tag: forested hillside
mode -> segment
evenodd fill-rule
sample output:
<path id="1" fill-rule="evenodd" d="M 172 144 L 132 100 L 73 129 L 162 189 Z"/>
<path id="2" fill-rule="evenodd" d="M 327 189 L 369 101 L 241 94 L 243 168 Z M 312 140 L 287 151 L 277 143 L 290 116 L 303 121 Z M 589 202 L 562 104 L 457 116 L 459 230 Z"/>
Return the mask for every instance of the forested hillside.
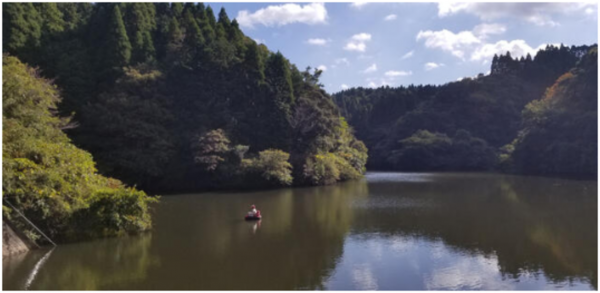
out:
<path id="1" fill-rule="evenodd" d="M 597 87 L 598 71 L 597 48 L 593 48 L 579 63 L 575 68 L 564 74 L 546 91 L 542 99 L 533 101 L 526 106 L 522 118 L 522 128 L 514 142 L 505 148 L 503 167 L 522 173 L 550 175 L 563 175 L 573 177 L 595 177 L 597 172 L 597 153 L 598 149 L 597 138 L 598 129 L 597 118 L 598 96 Z"/>
<path id="2" fill-rule="evenodd" d="M 40 70 L 42 76 L 54 80 L 64 98 L 57 108 L 62 116 L 72 116 L 79 126 L 66 131 L 74 143 L 92 154 L 102 174 L 121 179 L 128 184 L 154 191 L 198 190 L 227 187 L 238 188 L 311 184 L 327 184 L 362 176 L 367 158 L 367 148 L 353 136 L 353 132 L 340 114 L 338 108 L 319 82 L 320 70 L 301 71 L 280 53 L 274 53 L 243 34 L 236 20 L 230 20 L 223 8 L 216 16 L 212 8 L 201 3 L 3 3 L 3 40 L 5 52 Z"/>
<path id="3" fill-rule="evenodd" d="M 366 88 L 352 88 L 335 94 L 334 99 L 349 122 L 357 131 L 357 137 L 365 142 L 370 151 L 369 166 L 375 169 L 385 169 L 415 171 L 466 171 L 499 169 L 530 174 L 596 176 L 596 151 L 595 133 L 596 126 L 597 81 L 592 75 L 591 63 L 596 64 L 596 46 L 561 47 L 548 46 L 533 57 L 511 58 L 510 52 L 492 59 L 491 74 L 465 79 L 439 86 L 422 86 Z"/>
<path id="4" fill-rule="evenodd" d="M 60 99 L 56 89 L 50 82 L 39 77 L 35 70 L 27 67 L 14 57 L 4 56 L 2 65 L 3 127 L 2 166 L 3 216 L 14 224 L 34 241 L 41 236 L 10 207 L 15 206 L 55 241 L 67 241 L 136 232 L 148 229 L 151 225 L 148 203 L 155 201 L 143 192 L 123 185 L 120 181 L 98 175 L 94 162 L 90 154 L 74 146 L 61 130 L 73 126 L 68 119 L 61 119 L 55 116 L 56 104 Z M 7 200 L 11 205 L 4 205 Z"/>

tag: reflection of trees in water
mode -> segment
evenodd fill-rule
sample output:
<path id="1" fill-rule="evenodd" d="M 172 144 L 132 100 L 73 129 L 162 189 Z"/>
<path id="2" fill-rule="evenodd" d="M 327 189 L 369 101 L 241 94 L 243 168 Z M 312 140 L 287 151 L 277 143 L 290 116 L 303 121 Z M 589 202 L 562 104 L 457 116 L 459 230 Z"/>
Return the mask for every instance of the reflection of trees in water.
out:
<path id="1" fill-rule="evenodd" d="M 536 272 L 542 270 L 549 279 L 556 282 L 571 281 L 578 279 L 587 279 L 597 289 L 597 188 L 595 183 L 542 178 L 488 175 L 465 175 L 464 179 L 441 176 L 437 179 L 424 183 L 384 182 L 370 185 L 370 201 L 384 201 L 391 197 L 401 195 L 403 202 L 412 204 L 366 208 L 358 211 L 354 225 L 357 233 L 372 232 L 415 235 L 432 238 L 439 238 L 456 249 L 473 254 L 497 255 L 500 270 L 503 275 L 514 278 L 523 272 Z"/>
<path id="2" fill-rule="evenodd" d="M 128 237 L 107 239 L 93 242 L 65 245 L 57 247 L 47 261 L 40 269 L 30 288 L 37 290 L 98 290 L 112 288 L 116 285 L 131 280 L 141 280 L 145 278 L 148 269 L 153 265 L 158 264 L 156 259 L 153 259 L 149 253 L 149 246 L 151 242 L 151 234 L 145 233 L 135 237 Z M 35 263 L 43 254 L 37 252 L 25 254 L 22 260 L 31 264 L 22 266 L 31 270 L 34 266 L 31 262 Z M 21 272 L 19 276 L 28 276 L 29 272 Z M 12 279 L 10 275 L 4 274 L 4 278 Z M 14 289 L 24 289 L 20 287 Z"/>
<path id="3" fill-rule="evenodd" d="M 329 276 L 343 252 L 344 239 L 350 228 L 352 217 L 351 203 L 354 198 L 366 196 L 368 192 L 365 181 L 361 181 L 322 187 L 287 189 L 241 193 L 215 193 L 167 198 L 163 198 L 162 206 L 157 211 L 152 251 L 161 256 L 161 266 L 155 270 L 143 281 L 128 285 L 132 289 L 183 289 L 206 290 L 227 289 L 231 290 L 272 289 L 323 289 L 324 280 Z M 256 204 L 263 214 L 260 228 L 254 232 L 255 222 L 246 222 L 242 220 L 250 204 Z M 181 228 L 180 223 L 188 223 Z"/>

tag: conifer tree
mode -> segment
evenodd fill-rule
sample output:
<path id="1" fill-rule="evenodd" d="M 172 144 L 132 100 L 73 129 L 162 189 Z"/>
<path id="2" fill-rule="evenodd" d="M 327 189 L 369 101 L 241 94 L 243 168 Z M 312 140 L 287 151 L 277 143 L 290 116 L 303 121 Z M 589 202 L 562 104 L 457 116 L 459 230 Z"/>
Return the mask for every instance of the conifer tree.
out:
<path id="1" fill-rule="evenodd" d="M 265 78 L 264 71 L 264 65 L 260 55 L 258 45 L 254 42 L 248 42 L 247 49 L 245 53 L 245 57 L 244 62 L 246 67 L 249 72 L 250 79 L 255 80 L 259 83 L 263 83 Z"/>
<path id="2" fill-rule="evenodd" d="M 149 32 L 156 30 L 156 22 L 155 17 L 156 11 L 154 5 L 149 3 L 133 3 L 128 6 L 127 21 L 127 25 L 132 46 L 132 63 L 144 62 L 154 58 L 154 47 L 152 43 L 152 38 Z M 150 42 L 144 39 L 150 37 Z"/>
<path id="3" fill-rule="evenodd" d="M 63 19 L 63 14 L 58 8 L 56 3 L 48 3 L 40 3 L 36 4 L 40 10 L 43 22 L 42 33 L 50 36 L 63 31 L 65 26 L 65 22 Z"/>
<path id="4" fill-rule="evenodd" d="M 113 11 L 111 19 L 108 27 L 106 48 L 107 52 L 105 62 L 107 62 L 113 70 L 119 70 L 123 67 L 129 64 L 132 49 L 126 31 L 123 21 L 120 9 L 117 5 L 114 5 Z"/>
<path id="5" fill-rule="evenodd" d="M 208 20 L 208 24 L 214 29 L 216 29 L 216 20 L 215 15 L 213 9 L 209 6 L 207 6 L 206 11 L 206 15 Z"/>
<path id="6" fill-rule="evenodd" d="M 226 31 L 227 29 L 228 31 L 231 22 L 226 12 L 224 7 L 222 7 L 219 13 L 218 18 L 218 23 L 220 23 Z"/>
<path id="7" fill-rule="evenodd" d="M 171 5 L 171 10 L 172 16 L 178 19 L 181 19 L 183 11 L 184 8 L 182 3 L 180 2 L 173 2 Z"/>
<path id="8" fill-rule="evenodd" d="M 291 73 L 288 63 L 284 56 L 278 51 L 277 53 L 273 54 L 268 58 L 265 71 L 270 85 L 277 94 L 276 94 L 278 102 L 283 105 L 289 105 L 294 102 L 293 87 L 292 88 Z"/>
<path id="9" fill-rule="evenodd" d="M 35 50 L 40 44 L 42 21 L 38 12 L 35 8 L 32 3 L 3 3 L 3 40 L 4 48 L 13 54 L 21 51 L 21 57 L 28 61 L 32 57 L 29 52 Z"/>

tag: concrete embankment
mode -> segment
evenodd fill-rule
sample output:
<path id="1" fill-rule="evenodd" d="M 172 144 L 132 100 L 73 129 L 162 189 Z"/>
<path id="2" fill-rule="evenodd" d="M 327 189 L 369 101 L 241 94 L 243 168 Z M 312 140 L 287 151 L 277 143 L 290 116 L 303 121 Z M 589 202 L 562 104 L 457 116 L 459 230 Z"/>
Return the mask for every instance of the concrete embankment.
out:
<path id="1" fill-rule="evenodd" d="M 26 236 L 21 234 L 16 231 L 4 220 L 2 225 L 3 235 L 3 257 L 5 257 L 21 253 L 26 252 L 35 247 L 26 237 Z"/>

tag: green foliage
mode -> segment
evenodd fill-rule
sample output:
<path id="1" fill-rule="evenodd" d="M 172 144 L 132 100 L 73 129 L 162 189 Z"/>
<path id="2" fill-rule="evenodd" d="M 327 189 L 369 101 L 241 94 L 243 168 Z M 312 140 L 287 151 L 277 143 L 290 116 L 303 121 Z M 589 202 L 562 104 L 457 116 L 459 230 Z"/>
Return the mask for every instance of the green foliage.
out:
<path id="1" fill-rule="evenodd" d="M 372 152 L 368 162 L 372 168 L 412 171 L 419 170 L 486 170 L 492 168 L 511 170 L 521 164 L 510 155 L 516 146 L 504 147 L 531 130 L 531 125 L 549 123 L 550 117 L 547 113 L 554 112 L 557 107 L 540 99 L 548 87 L 558 78 L 571 68 L 590 50 L 590 46 L 568 47 L 549 46 L 537 52 L 536 56 L 518 59 L 510 57 L 510 53 L 493 57 L 490 75 L 479 74 L 476 78 L 469 78 L 439 86 L 404 86 L 396 88 L 382 87 L 374 89 L 360 88 L 348 89 L 334 95 L 334 100 L 351 125 L 356 129 L 356 134 Z M 586 119 L 578 113 L 572 112 L 555 118 L 554 123 L 570 124 L 572 120 Z M 565 150 L 573 146 L 555 147 L 555 156 L 578 162 L 588 161 L 586 155 L 579 158 L 569 158 Z M 591 121 L 584 127 L 585 131 L 573 132 L 572 140 L 580 140 L 593 132 Z M 578 169 L 564 162 L 545 169 L 555 169 L 546 173 L 555 173 L 562 169 Z M 537 156 L 528 152 L 517 160 L 523 163 L 528 162 L 527 156 Z M 595 90 L 595 82 L 589 81 L 584 88 Z M 552 145 L 560 139 L 557 135 L 545 142 Z M 545 174 L 533 167 L 525 173 Z M 572 78 L 568 73 L 561 78 L 566 82 Z M 573 96 L 575 91 L 561 93 L 565 96 Z M 546 96 L 550 95 L 557 87 L 550 87 Z M 492 153 L 498 153 L 498 159 L 491 159 Z M 595 113 L 589 112 L 584 117 L 594 117 Z M 575 145 L 585 145 L 578 141 Z"/>
<path id="2" fill-rule="evenodd" d="M 398 169 L 403 169 L 419 171 L 446 170 L 471 171 L 480 170 L 489 170 L 494 166 L 496 158 L 494 150 L 484 140 L 472 137 L 467 131 L 460 129 L 452 138 L 440 133 L 432 133 L 426 130 L 421 130 L 409 137 L 400 141 L 398 149 L 393 150 L 388 160 L 391 165 Z"/>
<path id="3" fill-rule="evenodd" d="M 573 177 L 596 178 L 597 174 L 597 51 L 595 47 L 587 53 L 575 68 L 559 77 L 553 86 L 548 88 L 543 98 L 528 104 L 523 111 L 523 128 L 513 143 L 507 146 L 507 154 L 504 158 L 509 169 L 516 172 L 530 174 L 557 175 Z"/>
<path id="4" fill-rule="evenodd" d="M 270 149 L 268 150 L 260 151 L 258 158 L 246 160 L 244 162 L 244 166 L 247 172 L 259 174 L 261 178 L 275 185 L 291 185 L 293 181 L 293 178 L 291 174 L 292 170 L 292 166 L 288 161 L 290 155 L 280 150 Z"/>
<path id="5" fill-rule="evenodd" d="M 299 184 L 310 184 L 303 175 L 305 160 L 317 154 L 331 153 L 344 160 L 337 163 L 338 168 L 352 168 L 341 173 L 353 175 L 335 177 L 343 180 L 363 173 L 367 148 L 354 138 L 352 130 L 340 118 L 339 110 L 329 95 L 321 89 L 319 78 L 322 72 L 301 72 L 280 53 L 274 53 L 244 35 L 236 20 L 230 20 L 223 8 L 219 13 L 218 22 L 212 9 L 200 3 L 107 3 L 81 4 L 57 4 L 59 14 L 51 6 L 32 6 L 39 17 L 25 25 L 39 26 L 40 32 L 34 36 L 22 34 L 25 39 L 37 41 L 37 45 L 25 42 L 4 48 L 12 55 L 29 58 L 30 64 L 40 67 L 47 78 L 54 78 L 64 94 L 64 99 L 57 108 L 65 116 L 72 115 L 80 126 L 64 129 L 75 143 L 94 155 L 100 173 L 116 177 L 128 184 L 155 191 L 184 191 L 232 187 L 239 188 Z M 14 3 L 5 5 L 7 11 L 14 11 L 5 29 L 19 28 L 20 11 L 30 6 Z M 286 160 L 267 151 L 262 159 L 259 151 L 274 149 L 290 155 Z M 63 31 L 59 33 L 50 28 L 50 23 L 62 23 Z M 281 168 L 282 161 L 292 165 L 289 177 Z M 245 169 L 242 165 L 249 160 L 257 163 L 256 168 Z"/>
<path id="6" fill-rule="evenodd" d="M 195 150 L 195 154 L 194 160 L 199 164 L 203 165 L 207 171 L 214 171 L 218 167 L 219 163 L 224 161 L 223 155 L 230 151 L 230 141 L 225 135 L 223 129 L 216 129 L 206 133 L 200 137 L 193 147 Z"/>
<path id="7" fill-rule="evenodd" d="M 114 5 L 111 19 L 109 23 L 106 47 L 106 61 L 112 71 L 113 70 L 120 71 L 122 67 L 126 66 L 130 62 L 132 48 L 124 25 L 121 12 L 118 5 Z"/>
<path id="8" fill-rule="evenodd" d="M 50 236 L 63 241 L 73 240 L 80 237 L 92 237 L 136 232 L 150 228 L 150 220 L 147 203 L 154 201 L 144 193 L 124 186 L 121 182 L 98 175 L 94 163 L 90 154 L 74 146 L 61 129 L 70 125 L 68 119 L 60 119 L 52 114 L 59 99 L 56 89 L 50 82 L 40 78 L 35 70 L 27 67 L 14 57 L 3 56 L 3 196 L 13 204 Z M 79 214 L 89 212 L 89 208 L 102 202 L 104 213 L 121 220 L 109 224 L 89 213 L 88 222 L 80 222 Z M 84 236 L 79 232 L 88 231 Z"/>

